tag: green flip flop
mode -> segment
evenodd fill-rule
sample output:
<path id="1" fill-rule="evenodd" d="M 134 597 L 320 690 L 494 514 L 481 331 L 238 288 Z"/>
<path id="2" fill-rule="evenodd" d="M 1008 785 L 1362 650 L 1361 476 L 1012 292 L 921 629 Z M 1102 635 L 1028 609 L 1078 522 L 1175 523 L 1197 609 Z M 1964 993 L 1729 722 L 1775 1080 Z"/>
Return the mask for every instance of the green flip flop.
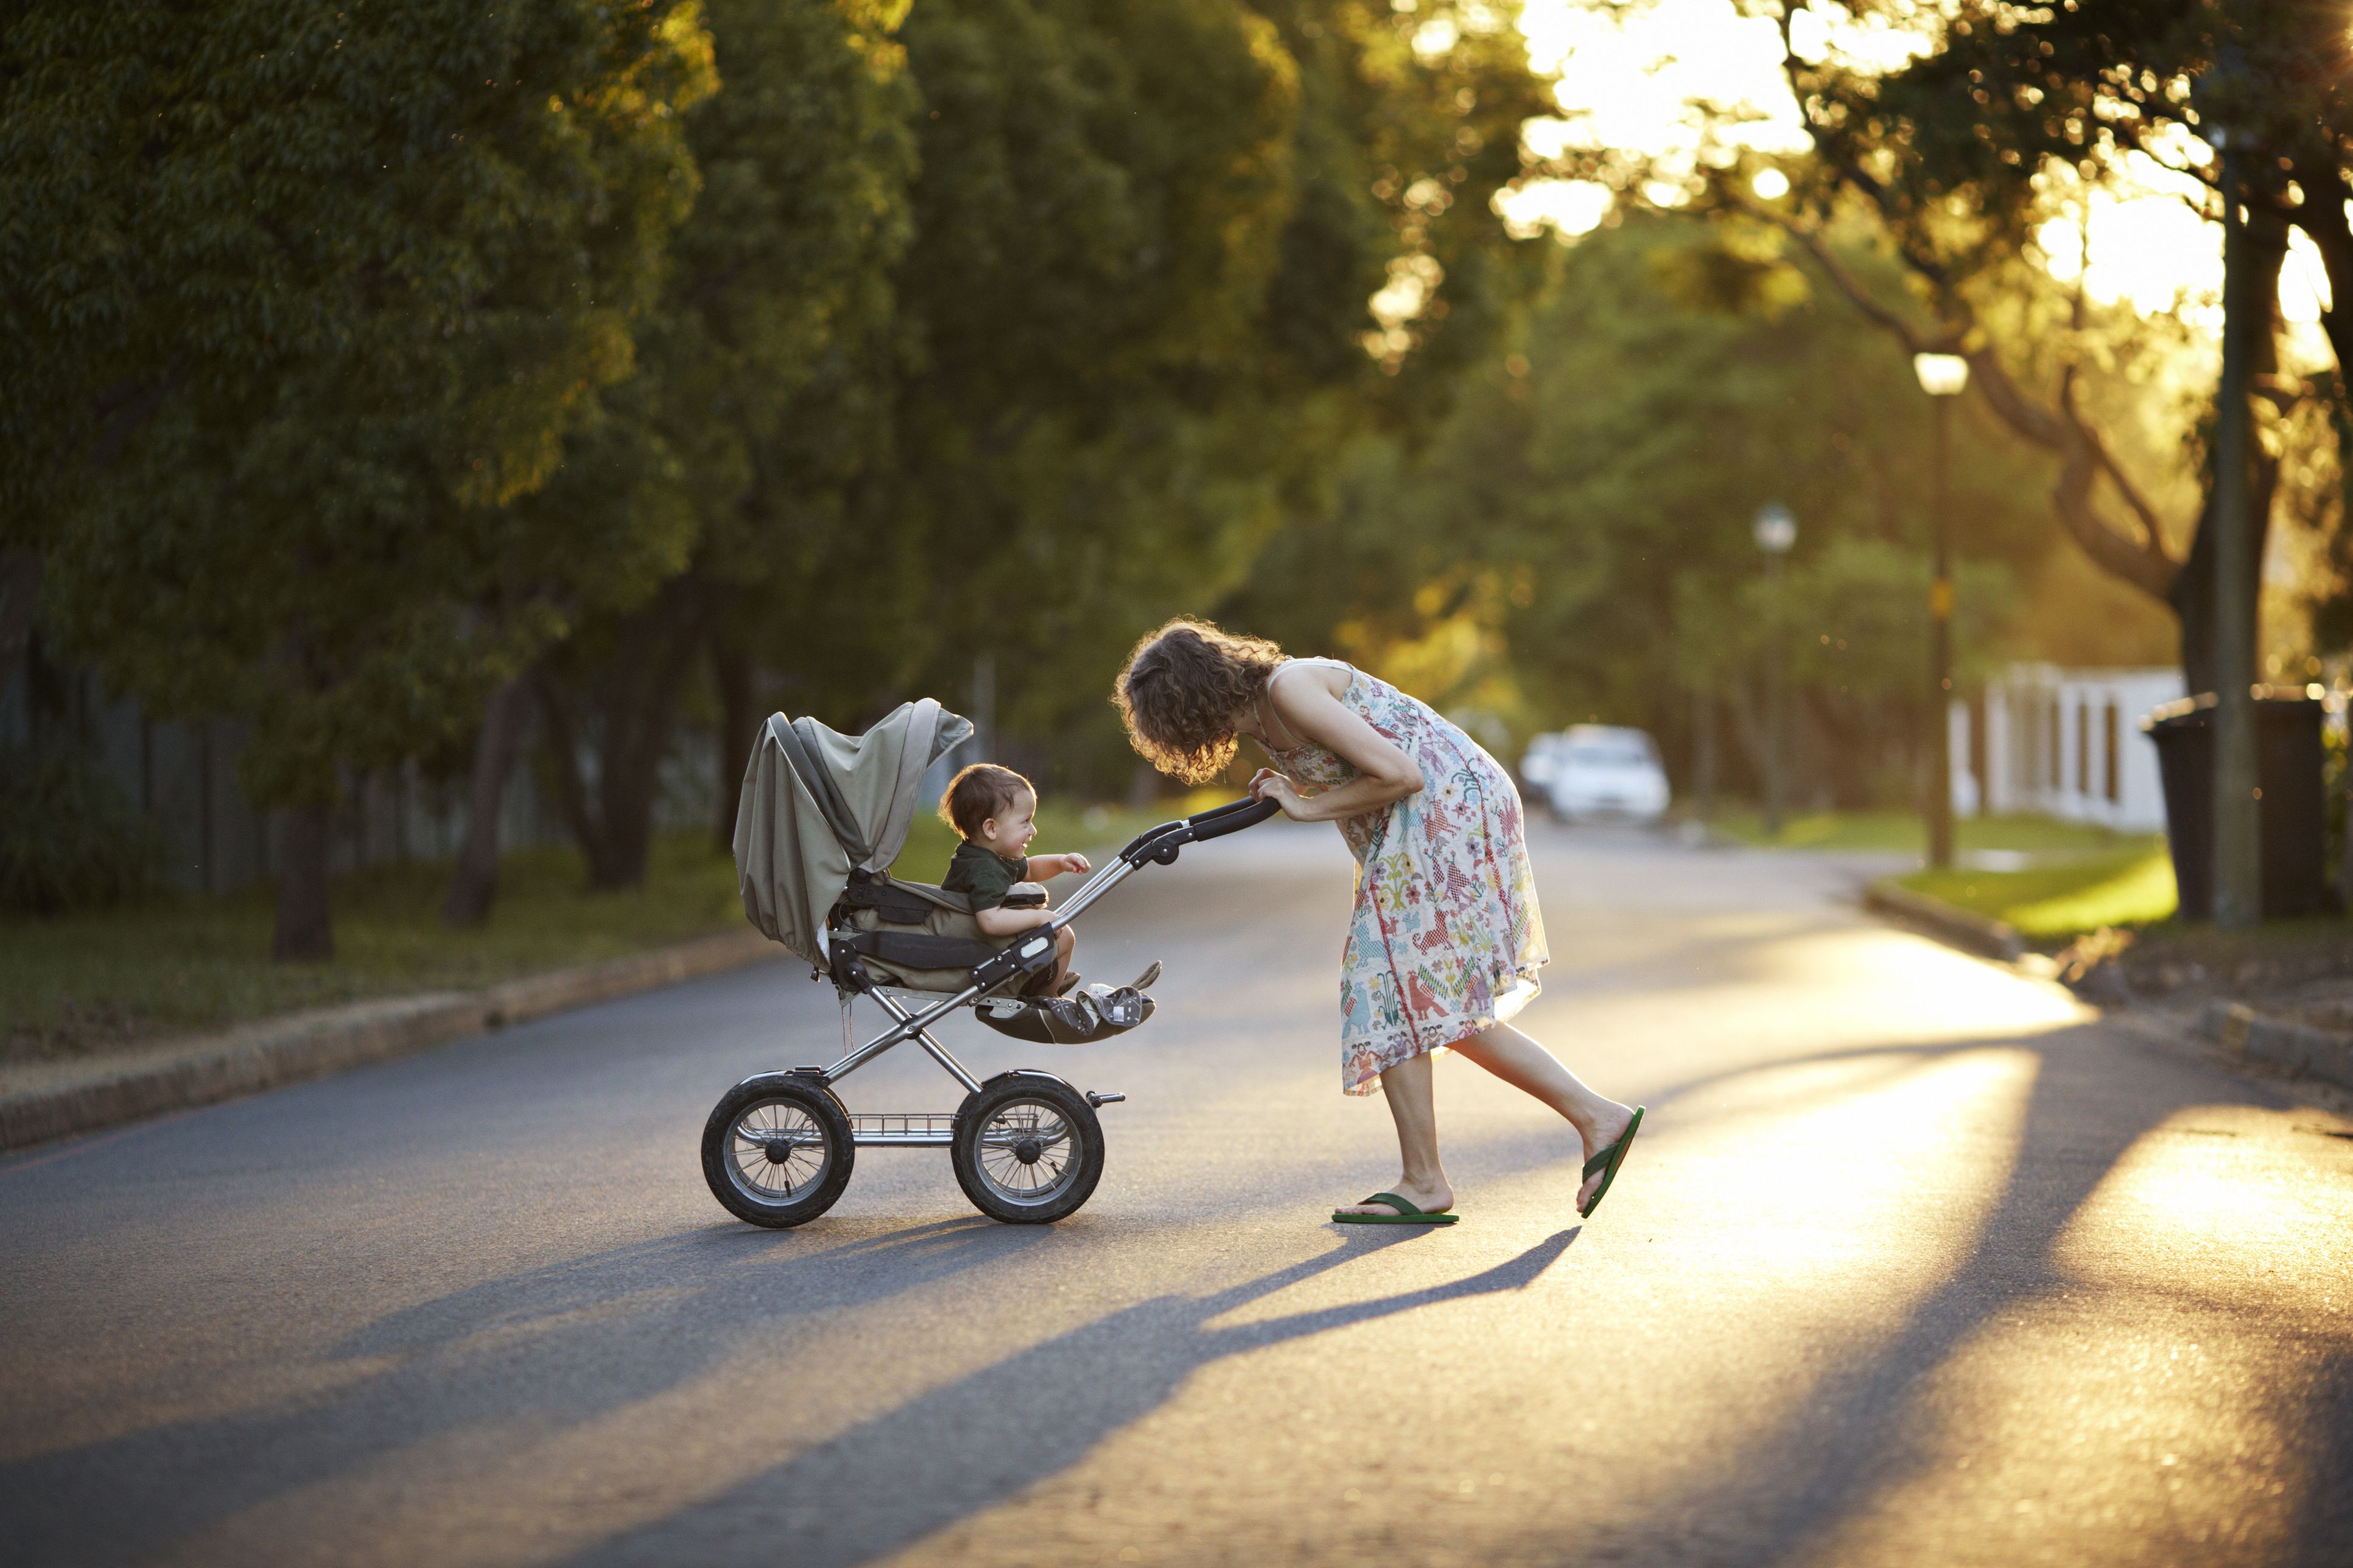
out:
<path id="1" fill-rule="evenodd" d="M 1451 1213 L 1425 1212 L 1395 1193 L 1380 1192 L 1360 1201 L 1367 1204 L 1381 1203 L 1392 1205 L 1398 1211 L 1390 1215 L 1335 1211 L 1332 1217 L 1335 1223 L 1392 1225 L 1399 1224 L 1444 1226 L 1456 1224 L 1460 1216 Z"/>
<path id="2" fill-rule="evenodd" d="M 1581 1217 L 1589 1217 L 1608 1193 L 1641 1123 L 1645 1108 L 1637 1106 L 1629 1125 L 1614 1142 L 1585 1163 L 1581 1179 L 1590 1177 L 1598 1171 L 1603 1173 L 1603 1179 L 1589 1203 L 1580 1212 Z"/>

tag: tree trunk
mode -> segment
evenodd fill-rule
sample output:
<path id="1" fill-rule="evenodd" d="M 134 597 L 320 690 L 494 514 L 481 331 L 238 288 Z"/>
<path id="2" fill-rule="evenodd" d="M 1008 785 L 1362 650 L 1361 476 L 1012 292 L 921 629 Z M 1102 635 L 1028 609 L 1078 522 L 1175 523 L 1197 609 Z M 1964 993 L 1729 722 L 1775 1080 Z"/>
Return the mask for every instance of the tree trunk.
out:
<path id="1" fill-rule="evenodd" d="M 2179 621 L 2181 663 L 2189 693 L 2213 690 L 2216 667 L 2213 517 L 2215 485 L 2211 462 L 2198 528 L 2189 552 L 2167 596 Z M 2251 381 L 2274 374 L 2277 368 L 2277 309 L 2279 280 L 2286 252 L 2286 225 L 2277 214 L 2256 205 L 2247 233 L 2249 261 L 2254 270 L 2246 295 L 2251 314 L 2249 370 Z M 2248 588 L 2255 602 L 2247 623 L 2260 636 L 2259 606 L 2263 562 L 2278 474 L 2277 459 L 2263 452 L 2260 442 L 2250 438 L 2252 471 L 2248 478 L 2247 507 L 2251 557 L 2256 565 Z"/>
<path id="2" fill-rule="evenodd" d="M 489 698 L 473 762 L 466 837 L 455 868 L 443 910 L 444 925 L 456 929 L 478 927 L 485 921 L 495 899 L 499 868 L 501 809 L 526 716 L 529 695 L 528 675 L 519 675 L 498 688 Z"/>
<path id="3" fill-rule="evenodd" d="M 713 828 L 715 843 L 722 852 L 732 854 L 744 767 L 752 742 L 751 731 L 762 717 L 756 710 L 754 662 L 747 649 L 735 637 L 713 637 L 711 651 L 720 711 L 716 747 L 716 803 Z"/>
<path id="4" fill-rule="evenodd" d="M 623 621 L 600 663 L 565 675 L 547 663 L 538 668 L 533 682 L 546 723 L 552 778 L 557 806 L 587 861 L 589 887 L 599 891 L 635 887 L 643 883 L 652 834 L 651 816 L 659 790 L 659 769 L 670 748 L 680 692 L 706 635 L 702 592 L 691 578 L 667 585 L 652 603 Z M 592 743 L 596 752 L 596 784 L 592 794 L 584 765 L 584 749 Z M 583 727 L 586 713 L 594 713 L 594 733 Z M 575 712 L 575 686 L 582 699 Z"/>
<path id="5" fill-rule="evenodd" d="M 6 690 L 29 653 L 35 616 L 43 575 L 43 558 L 32 551 L 9 551 L 0 553 L 0 691 Z"/>
<path id="6" fill-rule="evenodd" d="M 333 947 L 328 883 L 329 808 L 322 804 L 288 806 L 278 814 L 280 862 L 272 957 L 278 962 L 321 962 L 333 957 Z"/>
<path id="7" fill-rule="evenodd" d="M 1751 780 L 1761 795 L 1769 773 L 1769 738 L 1766 731 L 1765 706 L 1769 698 L 1760 695 L 1761 684 L 1736 679 L 1729 706 L 1734 721 L 1733 731 Z"/>

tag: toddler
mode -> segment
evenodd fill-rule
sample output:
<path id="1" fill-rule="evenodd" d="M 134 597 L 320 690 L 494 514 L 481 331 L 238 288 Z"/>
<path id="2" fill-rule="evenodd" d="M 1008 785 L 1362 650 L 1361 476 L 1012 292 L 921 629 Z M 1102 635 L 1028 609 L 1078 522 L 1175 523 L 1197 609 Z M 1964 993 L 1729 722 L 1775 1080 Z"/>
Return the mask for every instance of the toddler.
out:
<path id="1" fill-rule="evenodd" d="M 940 815 L 963 838 L 940 885 L 968 899 L 981 931 L 991 938 L 1010 936 L 1048 923 L 1052 917 L 1047 909 L 1010 910 L 1002 907 L 1015 884 L 1070 873 L 1088 874 L 1092 868 L 1084 855 L 1073 853 L 1030 856 L 1026 853 L 1035 833 L 1036 791 L 1021 774 L 994 763 L 975 763 L 956 773 L 941 801 Z M 1030 990 L 1050 996 L 1063 996 L 1080 983 L 1072 968 L 1075 935 L 1067 926 L 1058 932 L 1055 968 Z"/>

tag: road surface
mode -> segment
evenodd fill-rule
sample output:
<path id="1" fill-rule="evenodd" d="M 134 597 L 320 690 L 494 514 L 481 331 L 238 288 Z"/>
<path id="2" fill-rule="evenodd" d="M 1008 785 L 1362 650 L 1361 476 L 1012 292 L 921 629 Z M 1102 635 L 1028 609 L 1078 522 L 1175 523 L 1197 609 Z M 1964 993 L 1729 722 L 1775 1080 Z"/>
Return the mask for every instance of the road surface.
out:
<path id="1" fill-rule="evenodd" d="M 1573 1214 L 1577 1148 L 1561 1123 L 1459 1059 L 1440 1066 L 1440 1111 L 1463 1222 L 1446 1231 L 1331 1226 L 1326 1212 L 1396 1175 L 1386 1110 L 1338 1093 L 1335 977 L 1350 868 L 1331 831 L 1275 824 L 1146 872 L 1082 923 L 1081 967 L 1103 979 L 1165 959 L 1157 1019 L 1105 1047 L 1018 1047 L 960 1019 L 948 1038 L 978 1068 L 1039 1065 L 1130 1100 L 1104 1110 L 1110 1162 L 1094 1201 L 1059 1227 L 1000 1227 L 969 1210 L 940 1151 L 866 1150 L 839 1206 L 801 1231 L 768 1233 L 731 1221 L 703 1191 L 694 1142 L 708 1105 L 739 1075 L 839 1054 L 832 994 L 781 963 L 0 1163 L 0 1563 L 31 1564 L 1331 1563 L 2328 1563 L 2353 1562 L 2353 1147 L 2344 1124 L 2092 1017 L 2057 992 L 1858 916 L 1850 867 L 1615 832 L 1535 831 L 1554 966 L 1524 1026 L 1607 1090 L 1651 1109 L 1619 1186 L 1589 1222 Z M 911 1047 L 846 1081 L 852 1110 L 949 1110 L 955 1087 Z"/>

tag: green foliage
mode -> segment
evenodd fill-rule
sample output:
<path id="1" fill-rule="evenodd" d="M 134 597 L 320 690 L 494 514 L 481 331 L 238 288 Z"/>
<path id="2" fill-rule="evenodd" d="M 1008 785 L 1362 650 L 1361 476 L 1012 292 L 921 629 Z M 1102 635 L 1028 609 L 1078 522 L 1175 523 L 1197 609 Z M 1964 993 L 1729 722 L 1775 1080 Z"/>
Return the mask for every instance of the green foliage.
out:
<path id="1" fill-rule="evenodd" d="M 615 0 L 522 0 L 491 10 L 452 0 L 300 10 L 248 0 L 185 6 L 54 0 L 19 9 L 0 59 L 0 204 L 11 373 L 0 428 L 39 477 L 12 495 L 48 549 L 50 608 L 69 643 L 162 715 L 237 712 L 255 724 L 239 768 L 247 795 L 261 806 L 332 799 L 340 764 L 375 765 L 431 744 L 464 724 L 477 694 L 547 627 L 479 617 L 510 536 L 509 504 L 547 481 L 570 428 L 632 364 L 631 319 L 651 298 L 667 239 L 695 189 L 675 112 L 711 87 L 708 46 L 692 5 Z"/>
<path id="2" fill-rule="evenodd" d="M 1506 237 L 1490 204 L 1521 173 L 1517 126 L 1549 105 L 1502 9 L 1433 0 L 1414 16 L 1369 0 L 522 0 L 487 12 L 445 0 L 290 14 L 262 0 L 38 2 L 0 38 L 0 240 L 6 343 L 26 368 L 0 395 L 9 467 L 7 537 L 43 552 L 52 629 L 159 716 L 235 713 L 254 722 L 240 776 L 258 805 L 320 805 L 349 770 L 461 750 L 486 690 L 527 668 L 573 728 L 563 766 L 585 835 L 621 842 L 605 874 L 627 881 L 688 676 L 704 652 L 772 667 L 783 701 L 850 724 L 913 689 L 957 695 L 977 653 L 997 655 L 1004 729 L 1100 785 L 1125 772 L 1105 677 L 1137 630 L 1231 592 L 1286 520 L 1322 506 L 1334 460 L 1368 431 L 1426 432 L 1532 287 L 1542 247 Z M 1453 49 L 1417 53 L 1416 29 L 1451 17 Z"/>
<path id="3" fill-rule="evenodd" d="M 163 848 L 153 828 L 78 746 L 48 745 L 0 752 L 0 909 L 40 915 L 103 908 L 150 894 L 159 884 Z"/>
<path id="4" fill-rule="evenodd" d="M 1511 31 L 1469 32 L 1453 54 L 1423 59 L 1406 42 L 1417 22 L 1382 5 L 942 0 L 912 12 L 902 32 L 919 112 L 920 171 L 908 188 L 914 236 L 891 277 L 897 309 L 892 336 L 828 360 L 785 424 L 754 535 L 773 552 L 740 612 L 788 679 L 784 700 L 849 724 L 917 689 L 960 700 L 978 653 L 997 658 L 1001 728 L 1047 777 L 1110 789 L 1134 764 L 1104 700 L 1108 674 L 1136 634 L 1175 611 L 1208 609 L 1248 581 L 1267 542 L 1321 504 L 1336 458 L 1358 432 L 1435 419 L 1460 382 L 1455 362 L 1491 351 L 1543 247 L 1508 239 L 1487 204 L 1519 171 L 1516 125 L 1546 101 Z M 1366 305 L 1401 257 L 1432 261 L 1436 283 L 1393 345 Z"/>
<path id="5" fill-rule="evenodd" d="M 1795 185 L 1782 216 L 1865 211 L 1907 268 L 1915 300 L 1886 313 L 1913 320 L 1924 336 L 1978 352 L 1978 383 L 2020 434 L 2068 458 L 2069 470 L 2053 494 L 2062 518 L 2096 562 L 2179 613 L 2185 674 L 2195 688 L 2212 679 L 2211 547 L 2200 542 L 2203 499 L 2181 506 L 2170 528 L 2147 501 L 2177 463 L 2207 484 L 2212 408 L 2206 368 L 2179 453 L 2141 463 L 2113 435 L 2119 425 L 2163 422 L 2161 398 L 2103 365 L 2136 334 L 2052 284 L 2039 236 L 2047 222 L 2073 226 L 2106 195 L 2140 195 L 2154 166 L 2192 186 L 2210 221 L 2221 221 L 2223 164 L 2209 145 L 2225 126 L 2237 144 L 2248 230 L 2246 302 L 2260 437 L 2252 489 L 2257 557 L 2276 505 L 2321 536 L 2331 580 L 2307 585 L 2323 641 L 2341 636 L 2348 582 L 2344 447 L 2349 430 L 2344 367 L 2353 348 L 2353 313 L 2322 310 L 2329 365 L 2296 365 L 2278 330 L 2275 297 L 2292 235 L 2315 247 L 2330 279 L 2353 279 L 2353 44 L 2341 6 L 2320 0 L 2016 6 L 2000 0 L 1964 0 L 1930 14 L 1907 0 L 1867 0 L 1838 6 L 1760 3 L 1747 8 L 1779 17 L 1786 38 L 1819 16 L 1913 35 L 1921 47 L 1894 68 L 1808 47 L 1789 49 L 1787 69 L 1817 155 L 1788 165 Z M 1732 156 L 1706 184 L 1709 205 L 1756 210 L 1741 189 L 1750 161 Z M 2105 381 L 2113 408 L 2086 415 L 2079 384 Z M 2127 504 L 2112 510 L 2094 491 L 2105 480 Z M 2047 399 L 2009 379 L 2054 383 Z M 2334 440 L 2338 459 L 2316 461 L 2316 447 Z"/>
<path id="6" fill-rule="evenodd" d="M 1277 540 L 1261 589 L 1237 599 L 1237 620 L 1307 647 L 1335 646 L 1443 706 L 1484 709 L 1525 731 L 1595 717 L 1680 734 L 1695 691 L 1728 699 L 1739 734 L 1756 721 L 1767 649 L 1784 637 L 1800 703 L 1846 771 L 1834 785 L 1851 804 L 1902 792 L 1903 760 L 1881 754 L 1915 728 L 1926 658 L 1933 412 L 1901 353 L 1838 302 L 1795 294 L 1770 232 L 1751 231 L 1732 249 L 1721 229 L 1686 220 L 1637 218 L 1588 235 L 1565 251 L 1525 324 L 1470 381 L 1423 450 L 1374 439 L 1351 451 L 1331 513 Z M 2047 468 L 1967 414 L 1956 420 L 1957 635 L 1965 682 L 2005 651 L 2020 580 L 2052 545 L 2040 514 Z M 1758 507 L 1775 500 L 1792 507 L 1800 530 L 1777 605 L 1749 530 Z"/>

